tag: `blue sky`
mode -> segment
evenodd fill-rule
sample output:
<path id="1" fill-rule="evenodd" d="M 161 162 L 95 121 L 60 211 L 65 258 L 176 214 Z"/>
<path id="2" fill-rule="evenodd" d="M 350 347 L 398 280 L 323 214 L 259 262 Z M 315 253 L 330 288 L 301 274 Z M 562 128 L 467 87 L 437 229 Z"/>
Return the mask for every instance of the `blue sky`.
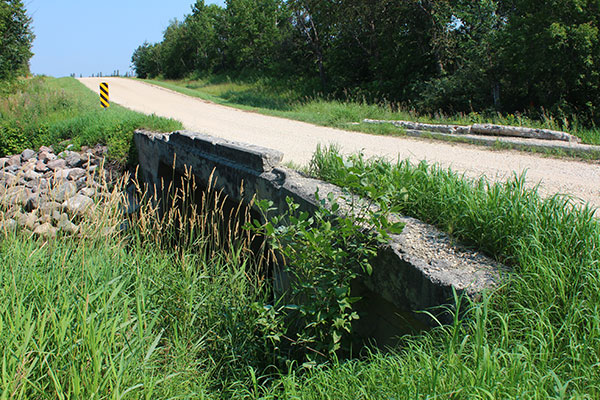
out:
<path id="1" fill-rule="evenodd" d="M 67 76 L 72 74 L 87 76 L 98 73 L 109 74 L 116 70 L 123 74 L 130 69 L 132 52 L 145 41 L 156 42 L 161 41 L 163 32 L 171 20 L 176 18 L 180 20 L 191 11 L 193 0 L 25 0 L 26 9 L 33 20 L 33 29 L 36 36 L 33 46 L 34 55 L 31 61 L 31 71 L 36 74 L 43 74 L 58 77 Z M 224 0 L 209 0 L 205 3 L 224 4 Z"/>

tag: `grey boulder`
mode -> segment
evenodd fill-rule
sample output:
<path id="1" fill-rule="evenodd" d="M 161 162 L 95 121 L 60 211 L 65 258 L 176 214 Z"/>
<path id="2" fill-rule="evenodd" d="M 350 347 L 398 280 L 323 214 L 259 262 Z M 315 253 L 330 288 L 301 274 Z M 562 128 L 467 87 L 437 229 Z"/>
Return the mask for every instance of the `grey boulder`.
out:
<path id="1" fill-rule="evenodd" d="M 35 151 L 30 149 L 26 149 L 21 153 L 20 157 L 23 162 L 28 161 L 36 156 L 36 152 Z"/>
<path id="2" fill-rule="evenodd" d="M 34 234 L 44 237 L 55 237 L 57 234 L 57 228 L 53 227 L 50 223 L 43 223 L 45 224 L 38 225 L 34 230 Z"/>
<path id="3" fill-rule="evenodd" d="M 94 203 L 92 199 L 88 197 L 83 195 L 78 194 L 68 199 L 63 203 L 63 207 L 72 214 L 82 214 L 86 212 Z"/>
<path id="4" fill-rule="evenodd" d="M 47 167 L 52 170 L 55 171 L 57 170 L 66 168 L 67 164 L 67 162 L 63 159 L 55 159 L 57 160 L 52 160 L 47 162 Z"/>

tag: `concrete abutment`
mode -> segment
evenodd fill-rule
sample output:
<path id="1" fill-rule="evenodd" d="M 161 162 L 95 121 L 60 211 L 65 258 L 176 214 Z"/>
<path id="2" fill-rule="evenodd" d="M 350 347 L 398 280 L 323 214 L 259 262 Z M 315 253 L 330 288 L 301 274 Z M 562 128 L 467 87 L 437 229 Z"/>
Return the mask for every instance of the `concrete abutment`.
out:
<path id="1" fill-rule="evenodd" d="M 363 305 L 367 315 L 364 326 L 359 330 L 365 335 L 375 337 L 378 342 L 389 342 L 390 336 L 403 334 L 401 325 L 408 319 L 414 319 L 411 323 L 431 325 L 434 321 L 422 311 L 427 310 L 444 322 L 445 315 L 438 313 L 445 305 L 452 305 L 455 293 L 474 297 L 500 283 L 506 268 L 482 254 L 457 244 L 446 234 L 434 227 L 413 218 L 398 216 L 397 220 L 406 224 L 401 235 L 393 235 L 387 246 L 380 247 L 373 266 L 373 274 L 362 282 L 357 289 L 366 300 Z M 323 198 L 332 192 L 336 198 L 343 196 L 343 191 L 337 186 L 308 177 L 280 165 L 284 154 L 274 150 L 229 141 L 194 132 L 182 131 L 165 134 L 137 130 L 135 137 L 142 180 L 159 190 L 167 175 L 173 172 L 180 174 L 192 172 L 198 182 L 207 182 L 212 178 L 212 186 L 233 201 L 249 203 L 254 197 L 272 201 L 275 212 L 284 213 L 288 208 L 286 199 L 290 196 L 304 211 L 313 212 L 320 207 L 314 193 Z"/>

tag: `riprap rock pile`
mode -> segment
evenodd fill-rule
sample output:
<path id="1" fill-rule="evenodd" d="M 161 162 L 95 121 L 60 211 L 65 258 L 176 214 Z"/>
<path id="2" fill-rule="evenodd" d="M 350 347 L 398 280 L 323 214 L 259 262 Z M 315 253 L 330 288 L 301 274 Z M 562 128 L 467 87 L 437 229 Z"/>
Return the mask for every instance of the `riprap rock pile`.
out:
<path id="1" fill-rule="evenodd" d="M 28 148 L 19 154 L 8 157 L 0 158 L 0 206 L 1 214 L 0 227 L 4 230 L 12 230 L 20 227 L 42 236 L 56 236 L 58 232 L 76 234 L 80 227 L 75 223 L 94 204 L 99 192 L 102 168 L 107 150 L 105 146 L 98 145 L 93 148 L 82 148 L 81 152 L 67 150 L 56 154 L 52 148 L 43 146 L 37 152 Z"/>

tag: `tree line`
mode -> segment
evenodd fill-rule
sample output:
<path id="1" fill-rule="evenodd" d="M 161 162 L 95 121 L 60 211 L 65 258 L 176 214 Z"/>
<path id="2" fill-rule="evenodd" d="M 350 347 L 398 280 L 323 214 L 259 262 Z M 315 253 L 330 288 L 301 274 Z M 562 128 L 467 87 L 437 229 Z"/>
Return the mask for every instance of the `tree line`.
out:
<path id="1" fill-rule="evenodd" d="M 545 112 L 559 119 L 576 116 L 582 124 L 588 125 L 600 123 L 600 0 L 226 0 L 225 8 L 198 0 L 191 8 L 191 13 L 181 21 L 173 21 L 165 31 L 162 42 L 152 44 L 146 42 L 137 48 L 132 57 L 133 67 L 139 77 L 160 77 L 176 79 L 192 75 L 255 73 L 260 75 L 302 81 L 308 88 L 332 96 L 388 101 L 425 112 L 449 112 L 494 111 L 534 115 Z"/>
<path id="2" fill-rule="evenodd" d="M 29 72 L 29 61 L 33 54 L 31 50 L 34 37 L 31 26 L 31 18 L 27 16 L 23 2 L 20 0 L 0 0 L 0 81 L 4 81 Z"/>

